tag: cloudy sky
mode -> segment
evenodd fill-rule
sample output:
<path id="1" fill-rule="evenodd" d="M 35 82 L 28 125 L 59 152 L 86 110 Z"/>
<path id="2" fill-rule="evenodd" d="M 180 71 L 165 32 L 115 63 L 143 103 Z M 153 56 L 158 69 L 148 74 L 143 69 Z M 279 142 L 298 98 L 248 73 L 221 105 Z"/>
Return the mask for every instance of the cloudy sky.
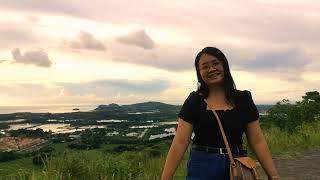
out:
<path id="1" fill-rule="evenodd" d="M 302 0 L 279 1 L 273 0 L 223 0 L 185 0 L 181 1 L 163 0 L 159 1 L 149 0 L 126 1 L 122 0 L 107 1 L 93 0 L 54 0 L 0 0 L 0 106 L 14 106 L 76 104 L 107 104 L 111 103 L 126 104 L 149 101 L 159 101 L 172 104 L 181 104 L 192 90 L 196 90 L 197 84 L 194 59 L 198 51 L 207 46 L 215 46 L 222 50 L 228 58 L 232 74 L 238 89 L 251 91 L 256 104 L 274 103 L 285 98 L 294 102 L 300 100 L 306 91 L 320 90 L 320 34 L 320 1 Z"/>

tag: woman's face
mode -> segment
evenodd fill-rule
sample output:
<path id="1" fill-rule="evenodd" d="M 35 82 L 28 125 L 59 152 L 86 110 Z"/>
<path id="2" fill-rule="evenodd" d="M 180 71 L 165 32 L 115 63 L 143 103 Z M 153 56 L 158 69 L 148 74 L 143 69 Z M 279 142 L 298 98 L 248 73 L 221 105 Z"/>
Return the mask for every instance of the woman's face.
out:
<path id="1" fill-rule="evenodd" d="M 224 76 L 224 71 L 222 62 L 220 61 L 214 56 L 207 54 L 204 53 L 200 58 L 199 63 L 199 70 L 202 78 L 205 83 L 209 86 L 215 84 L 219 84 L 223 82 Z"/>

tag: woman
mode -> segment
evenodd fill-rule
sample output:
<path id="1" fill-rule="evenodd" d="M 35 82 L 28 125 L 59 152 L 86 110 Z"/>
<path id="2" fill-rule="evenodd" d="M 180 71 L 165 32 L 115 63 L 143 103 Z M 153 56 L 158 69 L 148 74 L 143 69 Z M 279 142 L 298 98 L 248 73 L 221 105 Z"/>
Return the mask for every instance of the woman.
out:
<path id="1" fill-rule="evenodd" d="M 168 180 L 172 178 L 188 146 L 191 139 L 192 131 L 195 135 L 187 166 L 187 175 L 186 179 L 229 179 L 229 168 L 230 162 L 227 153 L 217 121 L 210 109 L 215 109 L 220 118 L 231 149 L 234 156 L 240 156 L 246 153 L 243 147 L 242 135 L 245 132 L 250 147 L 254 150 L 261 165 L 270 179 L 279 179 L 278 173 L 273 162 L 272 157 L 265 139 L 260 128 L 259 121 L 259 114 L 251 96 L 250 92 L 246 90 L 242 91 L 236 89 L 233 79 L 231 75 L 226 57 L 219 49 L 212 47 L 207 47 L 197 54 L 195 61 L 195 65 L 198 82 L 198 88 L 196 92 L 192 91 L 184 103 L 178 115 L 178 124 L 177 131 L 168 153 L 162 174 L 162 180 Z"/>

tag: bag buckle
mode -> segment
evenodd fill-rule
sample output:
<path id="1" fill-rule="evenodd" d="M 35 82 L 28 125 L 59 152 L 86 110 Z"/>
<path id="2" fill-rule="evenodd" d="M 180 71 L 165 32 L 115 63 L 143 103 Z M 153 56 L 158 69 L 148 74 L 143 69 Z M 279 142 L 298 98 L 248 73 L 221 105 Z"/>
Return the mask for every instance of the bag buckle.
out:
<path id="1" fill-rule="evenodd" d="M 222 152 L 222 148 L 219 148 L 220 154 L 225 154 Z"/>

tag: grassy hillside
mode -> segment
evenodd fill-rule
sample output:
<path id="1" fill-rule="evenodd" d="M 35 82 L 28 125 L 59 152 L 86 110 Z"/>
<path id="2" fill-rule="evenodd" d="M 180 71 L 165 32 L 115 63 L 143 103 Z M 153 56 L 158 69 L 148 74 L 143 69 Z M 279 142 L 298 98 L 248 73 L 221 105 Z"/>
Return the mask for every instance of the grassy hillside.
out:
<path id="1" fill-rule="evenodd" d="M 19 160 L 0 164 L 0 168 L 8 167 L 9 169 L 6 175 L 1 175 L 1 179 L 49 179 L 109 179 L 143 179 L 148 180 L 155 179 L 159 179 L 165 160 L 168 149 L 170 145 L 170 139 L 160 143 L 155 147 L 147 148 L 139 152 L 130 152 L 126 151 L 121 153 L 109 153 L 110 145 L 106 145 L 99 149 L 95 150 L 68 150 L 64 144 L 57 144 L 55 147 L 59 153 L 46 162 L 42 167 L 34 166 L 30 166 L 31 162 L 30 158 L 21 159 Z M 301 151 L 313 148 L 319 147 L 320 143 L 320 132 L 318 131 L 320 127 L 320 120 L 315 122 L 299 126 L 294 134 L 290 134 L 282 131 L 275 127 L 263 130 L 273 155 L 293 155 L 297 151 Z M 175 175 L 174 179 L 184 179 L 186 174 L 186 166 L 189 151 L 187 151 L 181 164 Z M 160 150 L 160 154 L 155 153 L 154 149 Z"/>

